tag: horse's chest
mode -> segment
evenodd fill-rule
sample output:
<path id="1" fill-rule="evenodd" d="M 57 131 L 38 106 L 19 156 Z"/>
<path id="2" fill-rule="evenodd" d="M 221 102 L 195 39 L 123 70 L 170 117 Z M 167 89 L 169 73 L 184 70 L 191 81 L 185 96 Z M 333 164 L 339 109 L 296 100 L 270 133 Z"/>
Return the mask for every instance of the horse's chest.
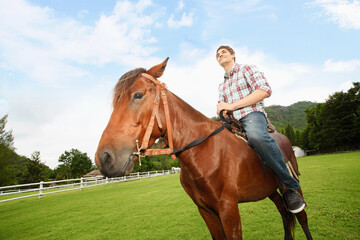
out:
<path id="1" fill-rule="evenodd" d="M 211 179 L 205 178 L 200 178 L 194 179 L 190 177 L 192 176 L 182 176 L 181 179 L 182 184 L 184 189 L 187 193 L 198 206 L 199 206 L 206 203 L 213 202 L 220 198 L 220 196 L 218 195 L 221 191 L 218 186 L 211 181 Z"/>

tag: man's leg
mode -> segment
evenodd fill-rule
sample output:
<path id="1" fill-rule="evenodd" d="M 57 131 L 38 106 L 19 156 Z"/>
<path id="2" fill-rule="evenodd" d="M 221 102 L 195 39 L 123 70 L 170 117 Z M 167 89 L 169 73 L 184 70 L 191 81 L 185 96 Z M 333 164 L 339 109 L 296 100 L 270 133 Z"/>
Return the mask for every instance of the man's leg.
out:
<path id="1" fill-rule="evenodd" d="M 296 200 L 290 200 L 297 202 L 296 190 L 300 188 L 300 185 L 289 173 L 283 158 L 281 151 L 279 147 L 275 141 L 270 135 L 267 130 L 267 122 L 265 116 L 262 112 L 252 112 L 240 120 L 244 126 L 247 134 L 248 140 L 249 145 L 259 154 L 262 159 L 266 164 L 279 178 L 285 185 L 289 190 L 284 194 L 286 199 L 288 194 L 292 196 L 288 197 Z M 289 210 L 297 211 L 301 208 L 300 212 L 304 208 L 305 204 L 299 203 L 290 204 L 292 205 L 296 205 Z M 301 199 L 302 203 L 304 201 Z"/>

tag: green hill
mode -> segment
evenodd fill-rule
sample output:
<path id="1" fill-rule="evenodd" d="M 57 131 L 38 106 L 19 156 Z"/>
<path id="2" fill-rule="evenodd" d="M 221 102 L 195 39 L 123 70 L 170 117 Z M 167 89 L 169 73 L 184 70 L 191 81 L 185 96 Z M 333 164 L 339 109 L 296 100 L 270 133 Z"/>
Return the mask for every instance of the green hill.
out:
<path id="1" fill-rule="evenodd" d="M 273 125 L 279 130 L 282 128 L 285 128 L 288 123 L 295 129 L 303 130 L 306 126 L 306 117 L 305 110 L 314 106 L 318 104 L 317 103 L 306 101 L 301 101 L 296 103 L 286 107 L 287 106 L 274 105 L 267 107 L 265 107 L 268 117 Z"/>

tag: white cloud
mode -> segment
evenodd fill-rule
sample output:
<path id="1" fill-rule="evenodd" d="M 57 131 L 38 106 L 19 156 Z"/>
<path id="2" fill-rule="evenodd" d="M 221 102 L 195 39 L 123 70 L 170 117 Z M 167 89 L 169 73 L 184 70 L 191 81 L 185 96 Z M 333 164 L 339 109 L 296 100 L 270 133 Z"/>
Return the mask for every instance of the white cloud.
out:
<path id="1" fill-rule="evenodd" d="M 353 87 L 353 82 L 351 81 L 347 81 L 345 82 L 340 84 L 339 89 L 339 91 L 343 91 L 345 92 L 349 90 L 349 89 Z"/>
<path id="2" fill-rule="evenodd" d="M 238 17 L 240 13 L 241 14 L 246 13 L 266 12 L 266 16 L 273 20 L 277 20 L 277 16 L 273 10 L 275 9 L 265 1 L 259 0 L 245 0 L 241 1 L 235 0 L 228 0 L 225 5 L 222 1 L 214 0 L 203 0 L 202 3 L 207 13 L 211 18 L 215 18 L 216 20 L 221 19 L 226 20 L 229 16 L 229 14 L 235 13 Z M 220 24 L 224 22 L 225 21 L 221 21 Z M 232 21 L 231 17 L 229 20 Z"/>
<path id="3" fill-rule="evenodd" d="M 149 63 L 158 62 L 157 58 L 150 56 L 156 49 L 153 45 L 156 39 L 152 34 L 151 29 L 162 14 L 163 9 L 159 8 L 147 10 L 153 6 L 151 0 L 141 0 L 137 2 L 119 1 L 110 14 L 102 14 L 94 25 L 85 25 L 73 18 L 63 16 L 59 17 L 52 9 L 34 6 L 25 1 L 19 0 L 1 1 L 0 16 L 0 49 L 1 53 L 0 68 L 7 71 L 1 72 L 0 97 L 0 113 L 9 113 L 8 129 L 13 129 L 17 153 L 28 156 L 34 151 L 39 150 L 43 160 L 51 167 L 57 166 L 57 159 L 66 149 L 75 148 L 88 153 L 92 158 L 111 111 L 111 90 L 118 76 L 114 73 L 102 73 L 98 77 L 96 72 L 108 62 L 127 68 L 151 65 Z M 5 74 L 9 70 L 14 74 Z"/>
<path id="4" fill-rule="evenodd" d="M 320 6 L 323 10 L 324 15 L 328 16 L 329 20 L 337 24 L 342 28 L 349 29 L 356 29 L 356 30 L 360 29 L 360 1 L 356 0 L 351 1 L 345 0 L 315 0 L 309 5 L 316 6 Z"/>
<path id="5" fill-rule="evenodd" d="M 85 25 L 73 19 L 64 17 L 60 18 L 55 16 L 52 9 L 33 6 L 22 0 L 2 1 L 2 6 L 0 10 L 0 45 L 4 52 L 5 61 L 13 67 L 20 70 L 35 79 L 47 82 L 81 77 L 88 75 L 87 71 L 73 63 L 84 64 L 92 64 L 100 66 L 106 63 L 115 62 L 125 65 L 130 63 L 129 59 L 143 63 L 147 61 L 156 48 L 151 45 L 157 40 L 151 34 L 151 28 L 161 14 L 161 10 L 145 14 L 145 10 L 153 5 L 150 0 L 140 0 L 136 3 L 128 1 L 119 1 L 110 15 L 102 15 L 94 26 Z"/>
<path id="6" fill-rule="evenodd" d="M 179 11 L 183 9 L 185 5 L 184 2 L 184 0 L 180 0 L 179 2 L 178 0 L 178 6 L 176 10 L 177 11 Z"/>
<path id="7" fill-rule="evenodd" d="M 0 118 L 7 114 L 9 109 L 8 108 L 8 104 L 7 100 L 4 100 L 6 99 L 0 96 Z"/>
<path id="8" fill-rule="evenodd" d="M 89 13 L 88 10 L 84 9 L 83 9 L 79 11 L 77 15 L 78 18 L 81 19 L 85 18 L 88 13 Z"/>
<path id="9" fill-rule="evenodd" d="M 360 60 L 339 61 L 334 61 L 331 59 L 330 59 L 326 61 L 323 66 L 325 72 L 348 72 L 359 71 L 360 69 Z"/>
<path id="10" fill-rule="evenodd" d="M 194 13 L 193 12 L 189 12 L 189 13 L 184 12 L 182 15 L 181 19 L 177 21 L 175 20 L 174 19 L 174 15 L 172 14 L 168 20 L 167 23 L 169 27 L 175 29 L 185 26 L 189 27 L 190 26 L 193 24 L 193 17 Z"/>

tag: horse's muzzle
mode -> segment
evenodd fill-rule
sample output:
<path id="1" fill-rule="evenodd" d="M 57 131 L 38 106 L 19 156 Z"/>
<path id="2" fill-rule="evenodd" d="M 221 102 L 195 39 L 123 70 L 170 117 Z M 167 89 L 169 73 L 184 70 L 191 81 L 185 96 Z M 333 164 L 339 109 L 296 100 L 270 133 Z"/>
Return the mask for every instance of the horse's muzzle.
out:
<path id="1" fill-rule="evenodd" d="M 127 175 L 132 171 L 133 167 L 133 158 L 132 151 L 126 149 L 121 151 L 116 152 L 113 150 L 104 148 L 96 153 L 96 162 L 102 174 L 107 177 L 117 177 Z"/>

